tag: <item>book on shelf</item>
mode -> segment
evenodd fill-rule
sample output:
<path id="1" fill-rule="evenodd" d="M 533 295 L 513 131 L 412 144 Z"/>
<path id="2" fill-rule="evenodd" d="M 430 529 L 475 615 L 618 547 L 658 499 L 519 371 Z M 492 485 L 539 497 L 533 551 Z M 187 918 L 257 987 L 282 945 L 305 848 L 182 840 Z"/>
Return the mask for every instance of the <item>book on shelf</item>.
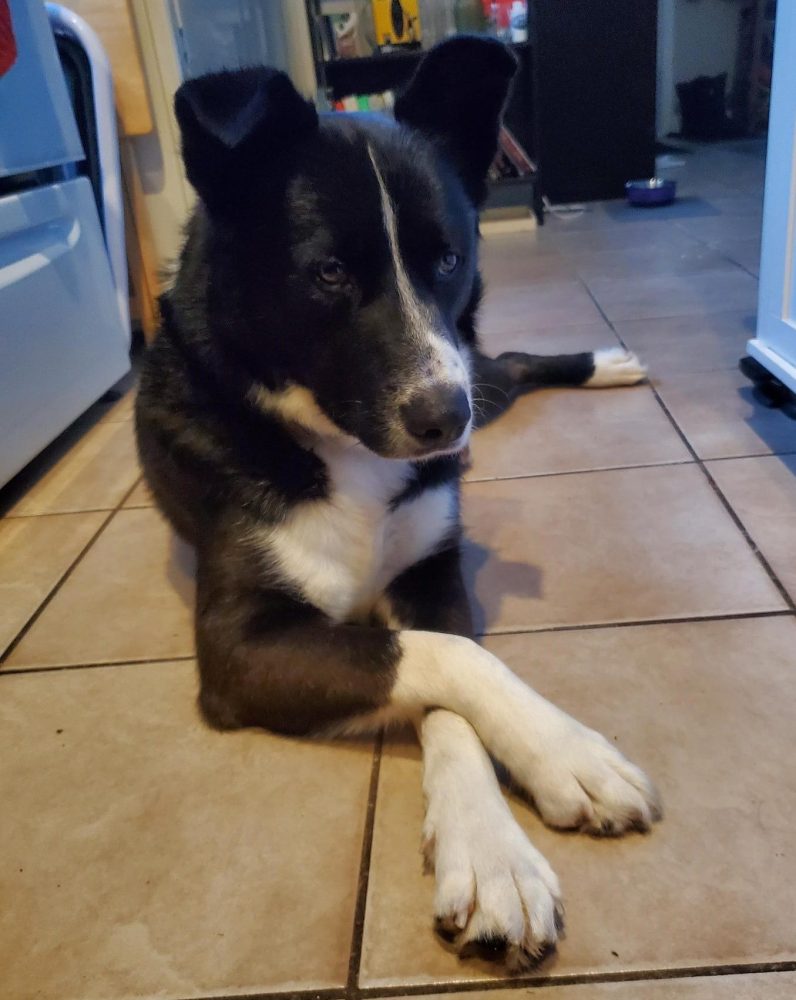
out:
<path id="1" fill-rule="evenodd" d="M 489 171 L 489 179 L 495 181 L 504 178 L 514 178 L 529 177 L 535 175 L 537 171 L 536 166 L 525 150 L 513 134 L 506 126 L 502 126 L 499 135 L 499 147 Z"/>

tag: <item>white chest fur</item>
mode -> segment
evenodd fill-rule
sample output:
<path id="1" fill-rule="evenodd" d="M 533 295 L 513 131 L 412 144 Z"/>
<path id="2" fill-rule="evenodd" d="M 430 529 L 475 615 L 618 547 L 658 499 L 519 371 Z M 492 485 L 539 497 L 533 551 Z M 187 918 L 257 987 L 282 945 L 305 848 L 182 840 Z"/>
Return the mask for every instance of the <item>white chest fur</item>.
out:
<path id="1" fill-rule="evenodd" d="M 400 573 L 435 550 L 450 529 L 457 510 L 452 486 L 446 485 L 427 490 L 390 512 L 389 501 L 401 492 L 411 473 L 410 464 L 378 458 L 361 446 L 336 441 L 314 448 L 327 464 L 330 492 L 327 499 L 307 502 L 296 506 L 284 523 L 262 535 L 260 541 L 279 565 L 281 575 L 299 588 L 307 599 L 337 622 L 360 619 L 373 608 L 389 583 Z"/>

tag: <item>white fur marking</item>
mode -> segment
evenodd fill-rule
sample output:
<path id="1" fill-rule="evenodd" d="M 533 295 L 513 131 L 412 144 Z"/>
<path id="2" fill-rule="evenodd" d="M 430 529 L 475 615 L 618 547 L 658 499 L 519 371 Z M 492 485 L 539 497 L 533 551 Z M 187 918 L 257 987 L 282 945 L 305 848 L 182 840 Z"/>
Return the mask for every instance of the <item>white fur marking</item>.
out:
<path id="1" fill-rule="evenodd" d="M 507 945 L 506 962 L 513 972 L 527 967 L 548 947 L 556 943 L 562 911 L 559 881 L 543 856 L 530 843 L 512 815 L 500 791 L 492 764 L 478 737 L 468 722 L 453 713 L 438 710 L 428 714 L 418 728 L 423 750 L 423 786 L 426 799 L 426 811 L 423 840 L 427 863 L 436 873 L 435 917 L 442 927 L 456 936 L 457 946 L 462 947 L 475 940 L 504 939 Z"/>
<path id="2" fill-rule="evenodd" d="M 363 619 L 373 608 L 388 585 L 398 574 L 436 550 L 455 521 L 454 493 L 448 484 L 428 490 L 390 512 L 389 501 L 400 493 L 412 471 L 409 463 L 377 457 L 360 444 L 352 445 L 329 439 L 313 442 L 312 448 L 327 465 L 330 482 L 330 497 L 297 504 L 281 524 L 258 532 L 257 541 L 276 557 L 281 574 L 300 589 L 307 599 L 337 622 Z"/>
<path id="3" fill-rule="evenodd" d="M 434 320 L 430 310 L 418 299 L 407 273 L 400 250 L 397 231 L 397 223 L 394 207 L 381 172 L 376 162 L 373 149 L 368 147 L 369 155 L 378 182 L 384 226 L 387 236 L 396 279 L 396 283 L 404 314 L 411 331 L 415 336 L 422 337 L 428 334 L 433 326 Z"/>
<path id="4" fill-rule="evenodd" d="M 627 385 L 638 383 L 647 376 L 647 370 L 635 354 L 627 351 L 621 347 L 612 347 L 594 351 L 594 374 L 584 383 L 585 387 L 598 388 Z"/>
<path id="5" fill-rule="evenodd" d="M 338 427 L 321 409 L 311 391 L 305 387 L 293 384 L 282 390 L 272 391 L 261 385 L 255 383 L 249 391 L 249 397 L 263 412 L 276 414 L 286 421 L 313 433 L 328 437 L 342 437 L 352 442 L 356 440 Z"/>
<path id="6" fill-rule="evenodd" d="M 447 708 L 469 720 L 488 750 L 508 767 L 517 781 L 531 794 L 544 820 L 554 827 L 587 829 L 597 833 L 619 833 L 632 828 L 647 829 L 660 813 L 656 791 L 641 770 L 627 761 L 616 748 L 596 732 L 579 723 L 520 681 L 501 661 L 469 639 L 432 632 L 403 631 L 400 636 L 404 652 L 392 693 L 392 705 L 406 713 L 420 712 L 429 705 Z"/>
<path id="7" fill-rule="evenodd" d="M 426 376 L 428 382 L 445 382 L 461 385 L 469 393 L 469 379 L 467 369 L 459 351 L 448 340 L 437 333 L 435 317 L 430 309 L 420 301 L 410 280 L 400 251 L 395 210 L 382 174 L 376 162 L 373 149 L 368 147 L 369 154 L 379 187 L 384 227 L 386 232 L 395 274 L 397 290 L 410 335 L 428 354 L 429 364 Z"/>

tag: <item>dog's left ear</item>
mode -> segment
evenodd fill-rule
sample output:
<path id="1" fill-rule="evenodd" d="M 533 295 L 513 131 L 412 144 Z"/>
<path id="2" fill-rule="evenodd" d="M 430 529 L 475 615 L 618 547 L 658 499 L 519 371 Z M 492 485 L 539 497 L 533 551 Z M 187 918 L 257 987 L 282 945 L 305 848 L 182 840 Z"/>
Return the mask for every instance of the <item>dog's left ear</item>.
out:
<path id="1" fill-rule="evenodd" d="M 451 39 L 436 46 L 423 59 L 406 89 L 395 103 L 395 116 L 398 121 L 419 130 L 440 143 L 463 181 L 468 194 L 476 205 L 481 204 L 486 196 L 486 175 L 497 149 L 501 117 L 518 61 L 508 48 L 496 40 L 464 36 Z"/>

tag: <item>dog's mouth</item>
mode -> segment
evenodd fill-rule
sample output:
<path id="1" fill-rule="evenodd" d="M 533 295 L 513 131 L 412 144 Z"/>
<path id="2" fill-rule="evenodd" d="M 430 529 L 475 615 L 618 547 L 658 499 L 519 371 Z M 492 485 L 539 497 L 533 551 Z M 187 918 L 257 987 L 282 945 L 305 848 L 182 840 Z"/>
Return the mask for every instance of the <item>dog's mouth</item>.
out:
<path id="1" fill-rule="evenodd" d="M 471 428 L 469 425 L 464 433 L 462 433 L 459 438 L 450 444 L 443 447 L 435 447 L 431 445 L 419 449 L 414 451 L 410 454 L 401 457 L 419 460 L 428 460 L 460 454 L 469 451 L 471 432 Z"/>

